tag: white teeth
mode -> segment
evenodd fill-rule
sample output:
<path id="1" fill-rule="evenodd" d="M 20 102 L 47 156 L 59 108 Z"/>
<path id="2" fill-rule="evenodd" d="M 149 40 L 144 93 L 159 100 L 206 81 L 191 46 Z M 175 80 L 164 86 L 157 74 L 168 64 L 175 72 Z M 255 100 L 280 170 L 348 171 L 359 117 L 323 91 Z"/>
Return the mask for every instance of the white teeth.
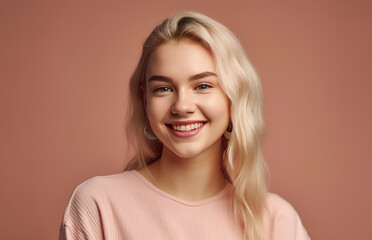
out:
<path id="1" fill-rule="evenodd" d="M 177 131 L 182 131 L 184 132 L 194 130 L 199 128 L 204 124 L 202 123 L 195 123 L 195 124 L 179 125 L 172 125 L 172 129 L 176 130 Z"/>

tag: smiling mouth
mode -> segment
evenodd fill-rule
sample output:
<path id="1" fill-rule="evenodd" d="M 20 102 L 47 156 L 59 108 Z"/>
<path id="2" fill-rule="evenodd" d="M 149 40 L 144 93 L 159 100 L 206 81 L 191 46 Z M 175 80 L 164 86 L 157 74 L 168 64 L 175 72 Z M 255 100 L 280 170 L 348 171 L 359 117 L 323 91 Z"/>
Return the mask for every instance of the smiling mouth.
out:
<path id="1" fill-rule="evenodd" d="M 165 125 L 173 130 L 181 132 L 187 132 L 191 131 L 196 130 L 202 127 L 206 122 L 197 122 L 199 123 L 185 124 L 167 124 Z"/>

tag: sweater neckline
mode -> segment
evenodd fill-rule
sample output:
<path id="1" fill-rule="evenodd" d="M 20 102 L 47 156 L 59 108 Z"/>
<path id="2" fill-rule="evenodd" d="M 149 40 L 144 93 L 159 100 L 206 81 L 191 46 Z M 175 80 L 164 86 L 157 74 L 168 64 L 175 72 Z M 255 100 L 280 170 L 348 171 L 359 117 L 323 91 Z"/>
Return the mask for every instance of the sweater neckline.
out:
<path id="1" fill-rule="evenodd" d="M 193 207 L 205 205 L 209 203 L 213 202 L 223 197 L 226 193 L 230 191 L 232 186 L 231 183 L 227 183 L 226 185 L 220 192 L 213 196 L 199 201 L 191 201 L 185 200 L 170 194 L 162 190 L 149 181 L 149 180 L 136 170 L 133 170 L 132 173 L 142 181 L 145 185 L 158 194 L 169 199 L 177 202 L 184 205 L 189 206 L 195 206 Z"/>

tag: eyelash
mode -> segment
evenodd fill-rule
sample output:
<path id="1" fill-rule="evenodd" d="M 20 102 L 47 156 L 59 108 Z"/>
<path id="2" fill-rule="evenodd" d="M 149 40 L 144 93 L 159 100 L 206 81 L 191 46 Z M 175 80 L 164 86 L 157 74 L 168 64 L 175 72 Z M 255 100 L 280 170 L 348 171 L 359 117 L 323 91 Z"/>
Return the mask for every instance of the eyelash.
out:
<path id="1" fill-rule="evenodd" d="M 157 88 L 153 91 L 156 92 L 165 92 L 170 91 L 172 90 L 168 87 L 161 87 Z"/>
<path id="2" fill-rule="evenodd" d="M 201 90 L 205 90 L 212 87 L 213 86 L 211 86 L 207 84 L 201 84 L 197 86 L 196 89 Z M 203 88 L 200 87 L 204 86 L 203 87 Z"/>
<path id="3" fill-rule="evenodd" d="M 199 85 L 194 89 L 202 91 L 208 89 L 212 87 L 211 85 L 207 84 L 201 84 Z M 168 87 L 159 87 L 155 89 L 154 92 L 167 92 L 172 91 L 172 89 Z"/>

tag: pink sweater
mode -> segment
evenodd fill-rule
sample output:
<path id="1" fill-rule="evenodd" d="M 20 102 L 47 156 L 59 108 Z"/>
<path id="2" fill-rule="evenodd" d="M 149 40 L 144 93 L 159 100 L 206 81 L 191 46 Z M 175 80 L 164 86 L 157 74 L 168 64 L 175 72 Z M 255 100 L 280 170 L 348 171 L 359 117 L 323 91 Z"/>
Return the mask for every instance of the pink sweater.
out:
<path id="1" fill-rule="evenodd" d="M 204 239 L 243 239 L 242 230 L 234 218 L 231 210 L 232 186 L 228 185 L 222 192 L 215 196 L 201 201 L 193 202 L 186 201 L 173 196 L 159 189 L 136 171 L 130 171 L 119 174 L 93 178 L 81 184 L 74 192 L 65 211 L 60 233 L 60 239 L 90 239 L 122 240 L 131 239 Z M 304 240 L 310 239 L 301 223 L 299 216 L 290 204 L 277 195 L 269 193 L 267 197 L 268 208 L 265 212 L 264 221 L 266 239 L 285 240 Z"/>

